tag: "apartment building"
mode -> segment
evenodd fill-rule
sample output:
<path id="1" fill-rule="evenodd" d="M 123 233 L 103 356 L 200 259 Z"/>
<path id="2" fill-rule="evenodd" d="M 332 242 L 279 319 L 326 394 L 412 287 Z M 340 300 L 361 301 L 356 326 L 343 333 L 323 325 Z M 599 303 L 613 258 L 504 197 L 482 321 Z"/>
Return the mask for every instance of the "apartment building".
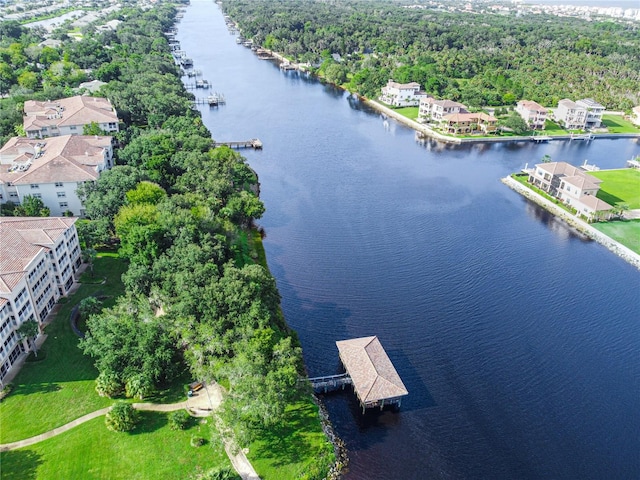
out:
<path id="1" fill-rule="evenodd" d="M 112 136 L 78 136 L 66 135 L 58 137 L 52 137 L 40 140 L 21 137 L 12 137 L 0 150 L 0 203 L 12 202 L 17 204 L 22 203 L 27 195 L 34 196 L 41 199 L 50 210 L 52 216 L 60 216 L 69 211 L 74 215 L 84 216 L 84 208 L 76 192 L 78 186 L 84 182 L 97 180 L 103 170 L 113 167 L 113 159 Z"/>
<path id="2" fill-rule="evenodd" d="M 25 340 L 21 339 L 17 331 L 24 322 L 34 319 L 41 326 L 47 316 L 59 298 L 67 295 L 74 283 L 74 274 L 81 264 L 81 253 L 75 225 L 76 218 L 28 217 L 0 217 L 0 383 L 29 348 Z"/>
<path id="3" fill-rule="evenodd" d="M 519 100 L 517 104 L 515 111 L 522 117 L 529 127 L 530 129 L 537 130 L 541 130 L 545 128 L 545 124 L 547 117 L 547 109 L 536 102 L 528 100 Z"/>
<path id="4" fill-rule="evenodd" d="M 24 103 L 23 127 L 28 138 L 41 138 L 68 135 L 82 135 L 84 126 L 96 122 L 101 130 L 107 133 L 114 133 L 119 131 L 117 112 L 108 99 L 104 98 L 80 95 L 53 101 L 43 101 L 29 100 Z"/>

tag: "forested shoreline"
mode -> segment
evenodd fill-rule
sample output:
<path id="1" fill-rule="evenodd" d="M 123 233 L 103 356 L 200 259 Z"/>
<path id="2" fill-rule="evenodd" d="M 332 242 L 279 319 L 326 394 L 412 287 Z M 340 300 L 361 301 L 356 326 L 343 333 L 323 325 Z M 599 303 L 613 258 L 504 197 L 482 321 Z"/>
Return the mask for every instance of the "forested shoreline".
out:
<path id="1" fill-rule="evenodd" d="M 609 109 L 627 111 L 640 102 L 640 30 L 638 24 L 625 24 L 608 21 L 589 22 L 573 18 L 561 18 L 547 15 L 511 16 L 443 12 L 430 8 L 405 8 L 405 3 L 357 0 L 346 2 L 313 0 L 302 2 L 291 0 L 258 1 L 242 0 L 222 0 L 223 9 L 238 25 L 243 35 L 257 44 L 281 53 L 297 61 L 310 63 L 327 81 L 340 85 L 368 98 L 377 98 L 383 85 L 391 78 L 398 82 L 418 82 L 429 93 L 437 97 L 452 99 L 473 107 L 512 105 L 519 99 L 528 99 L 553 107 L 562 98 L 594 98 Z"/>
<path id="2" fill-rule="evenodd" d="M 212 138 L 193 103 L 193 95 L 186 91 L 163 34 L 175 24 L 176 7 L 166 2 L 146 11 L 135 8 L 122 9 L 116 17 L 124 22 L 114 31 L 85 35 L 81 41 L 71 40 L 49 55 L 66 64 L 63 78 L 51 83 L 50 66 L 29 59 L 26 53 L 39 40 L 37 33 L 14 24 L 4 25 L 1 50 L 3 61 L 18 71 L 7 89 L 11 96 L 1 101 L 3 139 L 20 132 L 22 104 L 28 98 L 58 98 L 75 94 L 74 89 L 87 75 L 70 75 L 73 71 L 91 72 L 91 77 L 107 82 L 95 95 L 110 98 L 122 122 L 117 138 L 116 166 L 102 173 L 98 180 L 78 188 L 88 218 L 76 224 L 85 251 L 113 244 L 129 265 L 122 279 L 127 293 L 114 306 L 91 315 L 87 321 L 87 335 L 79 344 L 84 353 L 93 357 L 99 373 L 96 390 L 102 395 L 144 398 L 182 377 L 187 368 L 196 380 L 216 380 L 228 389 L 221 414 L 242 445 L 255 439 L 264 431 L 287 423 L 287 408 L 296 402 L 310 403 L 308 385 L 297 380 L 305 374 L 301 350 L 294 332 L 289 329 L 280 310 L 280 297 L 274 279 L 263 264 L 261 239 L 255 221 L 261 217 L 265 207 L 258 197 L 258 177 L 240 154 L 226 147 L 213 148 Z M 334 458 L 331 444 L 327 440 L 319 451 L 309 452 L 308 478 L 323 478 Z M 17 81 L 26 73 L 36 80 L 28 87 Z M 36 60 L 44 54 L 42 48 L 33 54 Z"/>

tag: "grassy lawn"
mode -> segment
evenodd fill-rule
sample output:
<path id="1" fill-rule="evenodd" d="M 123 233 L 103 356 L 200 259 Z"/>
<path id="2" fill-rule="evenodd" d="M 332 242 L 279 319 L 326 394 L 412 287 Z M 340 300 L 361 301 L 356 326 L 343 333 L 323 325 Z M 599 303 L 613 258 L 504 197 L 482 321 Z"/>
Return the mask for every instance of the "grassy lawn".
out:
<path id="1" fill-rule="evenodd" d="M 612 205 L 622 202 L 628 204 L 630 209 L 636 209 L 640 208 L 640 171 L 634 169 L 627 168 L 623 169 L 609 170 L 590 172 L 589 173 L 597 178 L 603 180 L 597 195 L 598 198 Z"/>
<path id="2" fill-rule="evenodd" d="M 555 122 L 551 120 L 547 119 L 545 122 L 545 130 L 541 134 L 548 135 L 566 135 L 570 133 L 570 132 L 566 130 L 561 126 Z"/>
<path id="3" fill-rule="evenodd" d="M 398 113 L 412 120 L 417 120 L 419 112 L 419 107 L 403 107 L 397 108 L 389 107 L 392 108 Z"/>
<path id="4" fill-rule="evenodd" d="M 210 443 L 211 434 L 209 424 L 196 423 L 188 429 L 175 431 L 168 427 L 166 414 L 149 412 L 142 412 L 142 422 L 131 433 L 118 433 L 109 431 L 104 424 L 104 417 L 99 417 L 60 435 L 29 447 L 1 453 L 2 479 L 43 479 L 107 479 L 111 480 L 130 479 L 187 479 L 198 470 L 208 470 L 215 467 L 231 467 L 221 443 Z M 202 447 L 191 447 L 190 440 L 193 434 L 208 440 Z"/>
<path id="5" fill-rule="evenodd" d="M 124 291 L 120 278 L 127 265 L 114 253 L 101 253 L 95 261 L 95 276 L 99 278 L 107 277 L 106 284 L 83 284 L 71 297 L 66 298 L 54 321 L 46 329 L 47 339 L 43 346 L 46 356 L 45 360 L 25 364 L 13 382 L 14 391 L 0 403 L 0 442 L 5 443 L 30 437 L 64 424 L 83 415 L 111 404 L 112 400 L 98 396 L 94 389 L 97 372 L 93 366 L 93 360 L 83 355 L 77 345 L 79 339 L 70 328 L 69 319 L 71 309 L 84 298 L 95 293 L 106 296 L 104 304 L 108 306 L 114 303 L 116 297 Z"/>
<path id="6" fill-rule="evenodd" d="M 323 478 L 329 467 L 335 460 L 333 446 L 329 443 L 321 429 L 318 419 L 318 409 L 309 396 L 287 407 L 288 420 L 286 425 L 262 432 L 259 439 L 249 445 L 249 452 L 247 456 L 258 474 L 263 480 L 314 479 Z"/>
<path id="7" fill-rule="evenodd" d="M 616 221 L 596 223 L 592 224 L 593 227 L 639 254 L 640 254 L 640 220 L 632 220 L 628 221 Z"/>
<path id="8" fill-rule="evenodd" d="M 609 114 L 602 117 L 603 123 L 608 129 L 610 133 L 640 133 L 640 128 L 634 125 L 629 121 L 625 119 L 619 115 L 613 115 Z"/>

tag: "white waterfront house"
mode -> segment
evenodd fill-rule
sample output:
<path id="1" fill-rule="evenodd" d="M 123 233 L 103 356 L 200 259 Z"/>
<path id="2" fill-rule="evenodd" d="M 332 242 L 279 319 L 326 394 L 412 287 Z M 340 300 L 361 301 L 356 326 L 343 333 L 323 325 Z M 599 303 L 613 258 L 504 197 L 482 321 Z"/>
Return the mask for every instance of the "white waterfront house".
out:
<path id="1" fill-rule="evenodd" d="M 60 216 L 69 211 L 74 215 L 84 216 L 84 210 L 76 191 L 78 186 L 85 182 L 97 180 L 103 170 L 113 167 L 113 159 L 112 136 L 78 136 L 66 135 L 58 137 L 52 137 L 40 140 L 21 137 L 12 137 L 0 150 L 0 203 L 12 202 L 18 204 L 22 203 L 26 195 L 34 196 L 41 199 L 50 210 L 52 216 Z"/>
<path id="2" fill-rule="evenodd" d="M 76 218 L 28 217 L 0 217 L 0 384 L 12 368 L 29 349 L 26 341 L 22 340 L 16 330 L 27 320 L 36 320 L 41 327 L 45 319 L 59 298 L 67 295 L 74 282 L 74 274 L 81 263 L 81 253 L 75 225 Z"/>
<path id="3" fill-rule="evenodd" d="M 568 99 L 564 99 L 559 102 L 555 114 L 555 119 L 561 123 L 567 129 L 579 129 L 581 130 L 593 128 L 599 128 L 602 124 L 602 117 L 605 110 L 605 107 L 592 99 L 587 98 L 574 102 Z"/>
<path id="4" fill-rule="evenodd" d="M 633 124 L 640 126 L 640 106 L 634 106 L 632 110 L 630 119 Z"/>
<path id="5" fill-rule="evenodd" d="M 545 124 L 547 117 L 547 109 L 536 102 L 528 100 L 519 100 L 517 104 L 515 111 L 522 117 L 529 127 L 530 129 L 537 130 L 545 129 Z"/>
<path id="6" fill-rule="evenodd" d="M 430 121 L 439 122 L 443 121 L 445 116 L 455 114 L 468 113 L 467 107 L 464 105 L 455 101 L 446 99 L 438 100 L 431 96 L 428 95 L 420 100 L 418 119 L 423 122 Z"/>
<path id="7" fill-rule="evenodd" d="M 420 91 L 420 84 L 414 82 L 403 84 L 389 80 L 386 86 L 382 87 L 382 94 L 379 99 L 384 103 L 389 105 L 398 107 L 417 106 L 420 104 L 420 100 L 428 96 L 425 92 Z"/>
<path id="8" fill-rule="evenodd" d="M 28 138 L 41 138 L 66 135 L 82 135 L 84 126 L 96 122 L 101 130 L 107 133 L 114 133 L 119 131 L 117 112 L 109 100 L 105 98 L 77 95 L 77 96 L 51 101 L 43 101 L 29 100 L 24 103 L 23 127 Z"/>

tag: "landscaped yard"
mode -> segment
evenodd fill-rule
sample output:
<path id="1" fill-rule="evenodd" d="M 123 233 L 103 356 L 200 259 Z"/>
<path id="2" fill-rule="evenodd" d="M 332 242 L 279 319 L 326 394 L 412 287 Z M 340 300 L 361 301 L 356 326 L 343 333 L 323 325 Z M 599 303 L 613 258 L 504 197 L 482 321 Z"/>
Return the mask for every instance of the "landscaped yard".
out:
<path id="1" fill-rule="evenodd" d="M 125 479 L 189 479 L 197 471 L 206 471 L 215 467 L 230 467 L 230 463 L 220 442 L 210 443 L 211 435 L 209 424 L 198 423 L 185 430 L 171 430 L 168 425 L 166 413 L 142 412 L 142 422 L 131 433 L 119 433 L 110 431 L 106 428 L 103 417 L 94 419 L 60 435 L 34 445 L 0 454 L 3 480 L 44 479 L 106 479 L 110 480 Z M 190 442 L 193 435 L 208 440 L 201 447 L 192 447 Z"/>
<path id="2" fill-rule="evenodd" d="M 609 133 L 640 133 L 640 128 L 634 125 L 628 120 L 619 115 L 605 114 L 607 115 L 603 115 L 602 120 L 608 129 Z"/>
<path id="3" fill-rule="evenodd" d="M 322 478 L 321 473 L 327 471 L 329 466 L 335 461 L 332 445 L 328 442 L 318 423 L 318 408 L 309 398 L 305 398 L 287 407 L 287 425 L 262 432 L 259 439 L 250 444 L 248 457 L 260 477 L 264 480 L 285 480 Z M 314 457 L 310 456 L 308 452 L 314 452 Z"/>
<path id="4" fill-rule="evenodd" d="M 412 120 L 417 120 L 419 112 L 419 107 L 402 107 L 398 108 L 394 108 L 395 111 L 400 114 Z"/>
<path id="5" fill-rule="evenodd" d="M 612 205 L 619 203 L 624 203 L 628 205 L 630 209 L 640 209 L 640 170 L 625 168 L 621 169 L 590 172 L 589 173 L 597 178 L 603 180 L 597 195 L 598 198 Z"/>
<path id="6" fill-rule="evenodd" d="M 640 220 L 632 220 L 630 221 L 616 221 L 597 223 L 592 224 L 593 227 L 622 244 L 639 254 L 640 254 Z"/>
<path id="7" fill-rule="evenodd" d="M 84 284 L 70 297 L 63 299 L 64 302 L 55 319 L 45 330 L 48 337 L 43 346 L 43 360 L 25 364 L 13 382 L 14 390 L 0 404 L 0 443 L 4 443 L 24 439 L 62 425 L 83 415 L 111 404 L 112 400 L 98 396 L 94 389 L 97 372 L 93 366 L 93 360 L 83 355 L 78 346 L 78 338 L 71 329 L 69 319 L 71 309 L 85 297 L 97 293 L 107 297 L 103 303 L 107 306 L 113 304 L 115 298 L 124 291 L 120 278 L 127 265 L 115 253 L 101 253 L 95 261 L 95 281 L 106 278 L 105 283 Z"/>

